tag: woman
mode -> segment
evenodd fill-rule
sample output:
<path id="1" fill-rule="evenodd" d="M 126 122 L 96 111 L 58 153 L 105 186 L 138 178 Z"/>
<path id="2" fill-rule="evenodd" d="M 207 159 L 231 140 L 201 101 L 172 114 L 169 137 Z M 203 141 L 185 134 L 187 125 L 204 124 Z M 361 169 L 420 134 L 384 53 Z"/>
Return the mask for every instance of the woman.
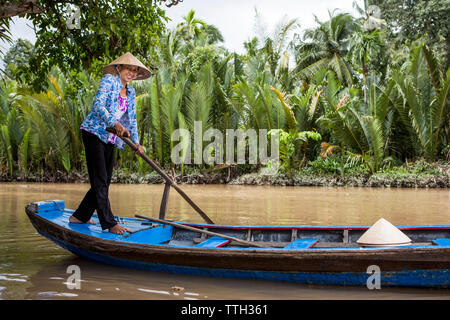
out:
<path id="1" fill-rule="evenodd" d="M 105 130 L 109 127 L 114 127 L 119 137 L 129 137 L 138 147 L 137 153 L 143 154 L 144 150 L 138 143 L 138 135 L 135 104 L 135 90 L 127 84 L 132 80 L 142 80 L 151 76 L 151 72 L 135 57 L 128 52 L 103 68 L 104 75 L 101 81 L 90 112 L 80 127 L 85 148 L 87 166 L 91 188 L 87 193 L 77 209 L 68 221 L 75 223 L 95 223 L 91 218 L 96 209 L 102 229 L 120 235 L 128 230 L 117 223 L 111 210 L 108 194 L 114 163 L 114 146 L 123 150 L 124 142 Z"/>

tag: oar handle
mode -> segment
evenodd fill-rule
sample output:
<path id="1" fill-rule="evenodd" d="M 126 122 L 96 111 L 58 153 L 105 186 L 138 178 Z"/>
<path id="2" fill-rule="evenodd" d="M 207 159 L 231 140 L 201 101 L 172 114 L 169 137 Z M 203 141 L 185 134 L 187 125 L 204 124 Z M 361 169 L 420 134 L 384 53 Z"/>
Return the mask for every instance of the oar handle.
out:
<path id="1" fill-rule="evenodd" d="M 155 162 L 150 159 L 144 154 L 138 154 L 143 159 L 159 174 L 165 179 L 165 181 L 169 183 L 200 215 L 208 224 L 215 224 L 190 198 L 176 185 L 175 181 L 162 170 Z M 138 150 L 138 147 L 133 143 L 129 137 L 120 137 L 134 152 Z M 116 134 L 116 129 L 109 127 L 105 130 L 111 133 Z"/>

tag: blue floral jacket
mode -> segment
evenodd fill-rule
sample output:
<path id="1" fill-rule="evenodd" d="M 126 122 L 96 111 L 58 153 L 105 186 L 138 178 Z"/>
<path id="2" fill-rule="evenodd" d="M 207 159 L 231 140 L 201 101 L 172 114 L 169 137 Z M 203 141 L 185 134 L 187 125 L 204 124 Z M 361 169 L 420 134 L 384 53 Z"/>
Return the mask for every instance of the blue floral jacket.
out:
<path id="1" fill-rule="evenodd" d="M 100 138 L 103 142 L 107 143 L 110 136 L 110 133 L 105 130 L 108 127 L 113 127 L 117 121 L 115 115 L 119 107 L 119 94 L 123 86 L 118 75 L 105 74 L 101 80 L 92 106 L 88 115 L 81 125 L 81 128 L 94 134 Z M 139 143 L 138 135 L 135 102 L 135 90 L 131 86 L 127 85 L 127 110 L 121 118 L 119 122 L 130 132 L 131 140 L 135 143 Z M 120 149 L 124 149 L 124 144 L 122 140 L 117 138 L 115 142 L 116 147 Z"/>

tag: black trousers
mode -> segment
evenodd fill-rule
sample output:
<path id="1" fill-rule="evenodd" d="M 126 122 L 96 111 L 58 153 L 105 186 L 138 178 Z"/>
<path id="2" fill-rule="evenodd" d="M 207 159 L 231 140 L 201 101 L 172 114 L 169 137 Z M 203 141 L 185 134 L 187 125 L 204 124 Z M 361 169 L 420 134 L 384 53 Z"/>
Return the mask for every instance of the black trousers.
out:
<path id="1" fill-rule="evenodd" d="M 88 222 L 96 209 L 102 229 L 108 229 L 117 224 L 112 213 L 108 196 L 109 187 L 111 180 L 114 163 L 114 145 L 109 143 L 107 144 L 102 141 L 95 135 L 81 129 L 85 149 L 87 168 L 91 187 L 74 213 L 73 216 L 83 222 Z"/>

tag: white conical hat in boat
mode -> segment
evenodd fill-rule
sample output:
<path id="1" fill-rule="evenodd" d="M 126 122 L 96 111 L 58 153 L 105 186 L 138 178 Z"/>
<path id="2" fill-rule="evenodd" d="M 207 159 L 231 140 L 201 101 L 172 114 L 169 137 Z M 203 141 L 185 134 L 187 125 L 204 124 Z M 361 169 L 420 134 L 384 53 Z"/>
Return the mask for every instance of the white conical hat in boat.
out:
<path id="1" fill-rule="evenodd" d="M 357 241 L 358 244 L 365 246 L 386 246 L 405 245 L 410 244 L 412 240 L 396 227 L 386 220 L 381 218 L 360 237 Z"/>

